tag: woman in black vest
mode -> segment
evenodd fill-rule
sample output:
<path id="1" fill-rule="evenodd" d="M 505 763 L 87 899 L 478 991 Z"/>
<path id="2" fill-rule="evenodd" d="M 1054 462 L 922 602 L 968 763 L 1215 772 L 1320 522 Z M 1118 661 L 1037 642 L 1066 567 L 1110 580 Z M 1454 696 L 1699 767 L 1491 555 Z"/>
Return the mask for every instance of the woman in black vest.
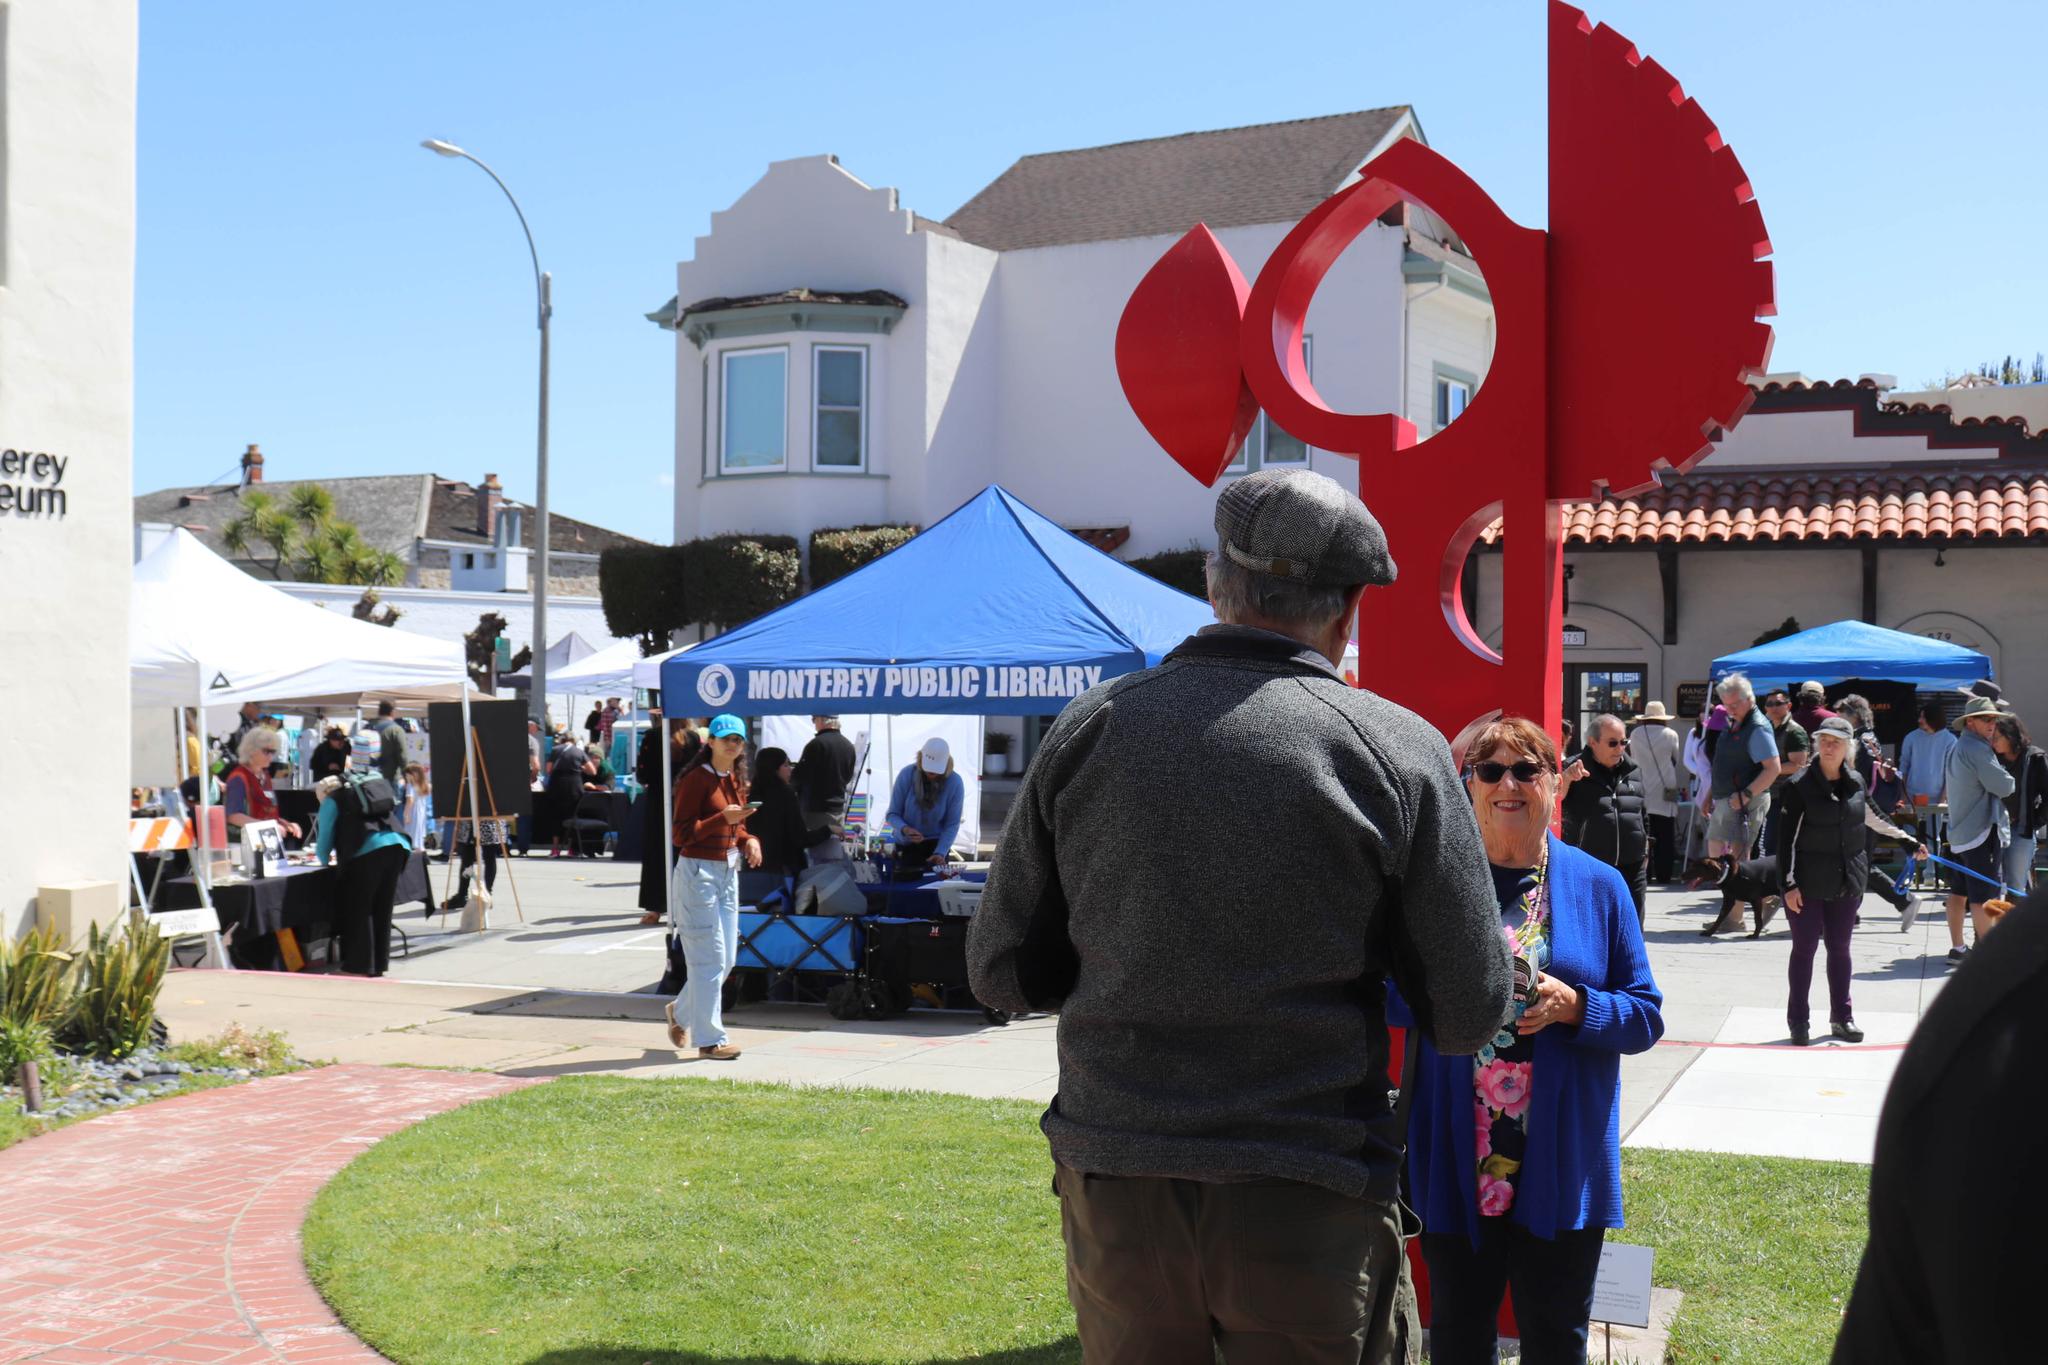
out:
<path id="1" fill-rule="evenodd" d="M 1870 873 L 1866 828 L 1902 839 L 1913 838 L 1881 818 L 1867 802 L 1865 785 L 1848 757 L 1856 736 L 1848 722 L 1837 716 L 1822 721 L 1813 733 L 1815 760 L 1784 788 L 1783 816 L 1779 823 L 1777 856 L 1785 887 L 1783 901 L 1791 923 L 1793 943 L 1789 968 L 1788 1022 L 1793 1043 L 1803 1046 L 1809 1042 L 1809 1000 L 1814 952 L 1824 937 L 1833 1036 L 1855 1044 L 1865 1037 L 1853 1020 L 1850 996 L 1852 963 L 1848 946 Z"/>

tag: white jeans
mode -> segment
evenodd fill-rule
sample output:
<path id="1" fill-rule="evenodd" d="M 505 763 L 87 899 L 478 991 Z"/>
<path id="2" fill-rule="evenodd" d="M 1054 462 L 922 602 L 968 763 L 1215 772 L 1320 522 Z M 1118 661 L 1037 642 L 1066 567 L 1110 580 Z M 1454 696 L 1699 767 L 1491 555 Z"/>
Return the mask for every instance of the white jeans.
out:
<path id="1" fill-rule="evenodd" d="M 723 982 L 735 964 L 739 937 L 739 880 L 737 867 L 726 861 L 678 857 L 671 914 L 689 973 L 676 1001 L 678 1017 L 690 1031 L 690 1044 L 702 1048 L 726 1043 L 721 1004 Z"/>

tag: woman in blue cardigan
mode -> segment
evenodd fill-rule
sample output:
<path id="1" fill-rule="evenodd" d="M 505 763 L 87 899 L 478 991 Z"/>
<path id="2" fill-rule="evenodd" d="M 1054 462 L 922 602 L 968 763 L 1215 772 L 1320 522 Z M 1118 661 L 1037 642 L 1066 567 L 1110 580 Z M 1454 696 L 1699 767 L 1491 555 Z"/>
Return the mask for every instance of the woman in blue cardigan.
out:
<path id="1" fill-rule="evenodd" d="M 1618 1109 L 1619 1057 L 1649 1049 L 1662 1033 L 1661 1005 L 1627 883 L 1616 870 L 1563 843 L 1549 832 L 1557 797 L 1559 757 L 1548 735 L 1526 718 L 1503 717 L 1484 728 L 1470 747 L 1467 783 L 1490 862 L 1518 980 L 1514 1014 L 1478 1056 L 1443 1056 L 1424 1038 L 1420 1044 L 1408 1139 L 1409 1193 L 1425 1224 L 1420 1246 L 1430 1274 L 1431 1359 L 1439 1365 L 1495 1360 L 1495 1324 L 1504 1291 L 1511 1287 L 1525 1365 L 1584 1362 L 1592 1295 L 1605 1229 L 1622 1227 Z M 1393 1022 L 1408 1024 L 1401 1006 L 1389 1014 Z"/>

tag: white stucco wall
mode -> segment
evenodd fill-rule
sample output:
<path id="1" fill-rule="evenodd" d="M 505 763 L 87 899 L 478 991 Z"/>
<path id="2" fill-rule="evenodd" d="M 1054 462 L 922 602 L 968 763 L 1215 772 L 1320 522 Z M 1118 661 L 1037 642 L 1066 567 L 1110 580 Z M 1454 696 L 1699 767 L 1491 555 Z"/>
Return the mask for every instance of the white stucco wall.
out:
<path id="1" fill-rule="evenodd" d="M 1144 432 L 1122 395 L 1114 364 L 1114 335 L 1124 302 L 1175 238 L 1163 236 L 999 253 L 915 226 L 892 192 L 865 186 L 827 157 L 778 162 L 712 226 L 677 272 L 682 303 L 793 288 L 889 289 L 909 304 L 890 335 L 840 338 L 798 331 L 694 344 L 678 332 L 676 539 L 735 531 L 807 535 L 817 527 L 886 521 L 928 525 L 995 480 L 1065 525 L 1132 527 L 1125 558 L 1209 541 L 1215 492 L 1179 471 Z M 1415 384 L 1402 383 L 1402 232 L 1382 224 L 1371 229 L 1335 264 L 1311 311 L 1312 375 L 1324 398 L 1343 411 L 1399 411 L 1410 387 L 1427 395 L 1435 361 L 1483 375 L 1491 348 L 1489 311 L 1465 298 L 1420 301 L 1409 349 Z M 728 347 L 789 346 L 787 473 L 716 478 L 720 357 Z M 869 472 L 865 477 L 810 473 L 810 347 L 826 339 L 870 346 Z M 1256 276 L 1289 224 L 1224 229 L 1218 236 L 1248 278 Z M 1350 484 L 1357 478 L 1352 459 L 1318 452 L 1312 465 Z"/>
<path id="2" fill-rule="evenodd" d="M 531 595 L 470 593 L 453 590 L 391 588 L 379 590 L 380 601 L 402 612 L 393 629 L 458 643 L 476 626 L 483 612 L 496 612 L 507 620 L 506 636 L 515 651 L 531 643 L 532 601 Z M 573 632 L 600 649 L 615 641 L 604 622 L 601 602 L 595 597 L 550 596 L 547 604 L 549 633 L 555 642 Z M 306 583 L 280 583 L 273 585 L 292 596 L 347 616 L 360 598 L 362 588 Z"/>
<path id="3" fill-rule="evenodd" d="M 132 500 L 131 441 L 137 17 L 131 0 L 44 2 L 4 6 L 0 99 L 0 448 L 63 458 L 63 516 L 0 513 L 0 576 L 10 599 L 0 614 L 0 714 L 12 718 L 5 782 L 0 782 L 0 933 L 15 935 L 31 920 L 37 886 L 83 880 L 125 880 L 129 729 L 127 637 Z M 37 487 L 32 473 L 0 475 L 0 485 Z"/>
<path id="4" fill-rule="evenodd" d="M 1861 466 L 1902 462 L 1968 462 L 1997 459 L 1998 447 L 1930 449 L 1925 436 L 1855 436 L 1853 411 L 1830 410 L 1753 413 L 1741 420 L 1733 431 L 1726 433 L 1696 468 L 1726 470 L 1747 466 L 1772 467 Z"/>

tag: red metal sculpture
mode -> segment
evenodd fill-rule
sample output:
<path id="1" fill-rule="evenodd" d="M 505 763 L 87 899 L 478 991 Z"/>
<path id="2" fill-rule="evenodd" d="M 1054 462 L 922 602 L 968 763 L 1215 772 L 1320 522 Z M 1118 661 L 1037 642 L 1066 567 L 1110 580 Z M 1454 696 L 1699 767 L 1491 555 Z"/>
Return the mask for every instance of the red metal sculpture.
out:
<path id="1" fill-rule="evenodd" d="M 1128 302 L 1116 339 L 1118 374 L 1140 422 L 1185 470 L 1212 486 L 1242 445 L 1257 410 L 1312 447 L 1359 457 L 1359 493 L 1384 526 L 1402 579 L 1367 596 L 1360 632 L 1360 683 L 1425 715 L 1449 736 L 1499 708 L 1540 718 L 1555 731 L 1561 711 L 1561 500 L 1634 491 L 1653 483 L 1659 468 L 1686 469 L 1708 450 L 1710 434 L 1739 420 L 1770 354 L 1773 296 L 1768 237 L 1742 168 L 1701 109 L 1620 34 L 1553 0 L 1550 25 L 1550 225 L 1547 233 L 1515 224 L 1458 168 L 1417 141 L 1403 140 L 1362 168 L 1362 179 L 1319 205 L 1279 245 L 1251 288 L 1208 228 L 1198 225 L 1154 266 Z M 1423 204 L 1457 229 L 1484 272 L 1495 307 L 1496 345 L 1487 377 L 1460 419 L 1418 445 L 1411 423 L 1390 414 L 1339 414 L 1320 399 L 1301 362 L 1304 321 L 1318 285 L 1341 252 L 1396 202 Z M 1477 536 L 1498 516 L 1504 527 L 1503 649 L 1497 655 L 1478 638 L 1461 605 L 1460 572 Z"/>

